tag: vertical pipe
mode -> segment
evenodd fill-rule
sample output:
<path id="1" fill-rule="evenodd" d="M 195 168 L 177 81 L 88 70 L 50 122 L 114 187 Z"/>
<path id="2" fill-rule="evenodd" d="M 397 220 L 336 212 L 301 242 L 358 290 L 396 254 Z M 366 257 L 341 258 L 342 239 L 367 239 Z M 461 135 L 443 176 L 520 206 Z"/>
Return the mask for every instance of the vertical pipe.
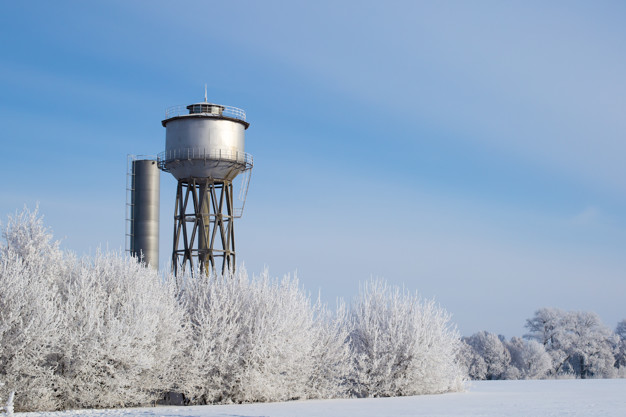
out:
<path id="1" fill-rule="evenodd" d="M 213 260 L 209 237 L 211 225 L 211 196 L 210 191 L 206 182 L 199 182 L 199 203 L 200 211 L 197 215 L 199 222 L 198 250 L 199 264 L 201 268 L 208 272 L 213 268 Z"/>
<path id="2" fill-rule="evenodd" d="M 131 238 L 131 254 L 142 260 L 153 268 L 158 269 L 159 261 L 159 211 L 160 173 L 155 160 L 133 160 L 132 165 L 132 175 Z"/>

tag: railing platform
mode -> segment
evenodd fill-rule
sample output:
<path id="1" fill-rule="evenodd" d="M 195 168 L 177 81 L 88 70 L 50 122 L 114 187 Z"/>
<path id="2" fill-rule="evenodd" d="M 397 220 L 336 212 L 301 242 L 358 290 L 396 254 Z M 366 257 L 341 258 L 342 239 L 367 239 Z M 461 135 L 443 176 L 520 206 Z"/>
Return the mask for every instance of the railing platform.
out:
<path id="1" fill-rule="evenodd" d="M 177 149 L 163 151 L 157 155 L 157 162 L 159 169 L 169 173 L 167 166 L 170 162 L 183 160 L 194 161 L 198 161 L 202 160 L 206 162 L 230 162 L 240 164 L 247 170 L 253 168 L 253 156 L 247 153 L 239 151 L 233 151 L 226 149 L 187 148 Z"/>
<path id="2" fill-rule="evenodd" d="M 246 121 L 246 114 L 244 110 L 235 107 L 219 105 L 214 106 L 219 106 L 222 110 L 221 116 Z M 167 119 L 175 117 L 189 115 L 188 105 L 177 105 L 167 108 L 165 111 L 165 118 Z M 209 116 L 217 116 L 212 113 L 195 113 L 197 114 L 201 114 Z"/>

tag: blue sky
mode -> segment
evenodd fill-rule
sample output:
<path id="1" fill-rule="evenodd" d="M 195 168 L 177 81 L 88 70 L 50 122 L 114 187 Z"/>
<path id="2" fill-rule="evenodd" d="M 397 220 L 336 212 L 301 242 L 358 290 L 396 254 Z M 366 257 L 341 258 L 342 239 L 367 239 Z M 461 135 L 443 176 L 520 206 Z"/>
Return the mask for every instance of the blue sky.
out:
<path id="1" fill-rule="evenodd" d="M 86 254 L 101 246 L 116 250 L 124 245 L 126 154 L 156 154 L 164 149 L 164 130 L 160 123 L 166 107 L 202 100 L 206 83 L 210 101 L 246 109 L 250 123 L 245 149 L 256 158 L 244 216 L 236 225 L 238 257 L 252 274 L 268 266 L 273 276 L 296 272 L 304 287 L 329 302 L 356 294 L 360 282 L 376 276 L 436 299 L 451 312 L 463 335 L 485 329 L 510 336 L 522 335 L 524 321 L 542 306 L 596 311 L 611 328 L 626 315 L 622 296 L 626 291 L 626 34 L 626 6 L 620 2 L 198 2 L 33 2 L 4 2 L 0 16 L 0 116 L 4 156 L 1 168 L 0 215 L 39 203 L 48 224 L 67 249 Z M 161 175 L 161 260 L 169 256 L 175 188 L 174 178 Z"/>

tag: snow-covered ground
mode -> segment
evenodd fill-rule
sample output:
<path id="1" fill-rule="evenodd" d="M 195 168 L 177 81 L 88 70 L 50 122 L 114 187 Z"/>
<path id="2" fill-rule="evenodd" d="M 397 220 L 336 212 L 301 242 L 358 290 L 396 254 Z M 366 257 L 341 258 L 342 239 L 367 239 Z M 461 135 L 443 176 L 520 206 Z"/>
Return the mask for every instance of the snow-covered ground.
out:
<path id="1" fill-rule="evenodd" d="M 129 416 L 156 417 L 160 416 L 207 417 L 354 417 L 454 416 L 473 416 L 490 417 L 511 416 L 515 417 L 542 416 L 626 417 L 626 379 L 599 380 L 481 381 L 471 383 L 466 392 L 449 394 L 391 398 L 365 399 L 317 400 L 258 404 L 144 408 L 107 410 L 87 410 L 50 413 L 25 413 L 20 415 L 26 417 L 68 417 Z"/>

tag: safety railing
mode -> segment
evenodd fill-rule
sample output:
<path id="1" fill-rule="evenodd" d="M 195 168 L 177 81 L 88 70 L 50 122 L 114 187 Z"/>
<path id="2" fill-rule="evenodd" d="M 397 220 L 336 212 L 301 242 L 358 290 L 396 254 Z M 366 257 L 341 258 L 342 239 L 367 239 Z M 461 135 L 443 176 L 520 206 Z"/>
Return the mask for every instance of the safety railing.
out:
<path id="1" fill-rule="evenodd" d="M 246 114 L 244 110 L 235 107 L 219 105 L 214 105 L 222 109 L 222 116 L 227 117 L 238 119 L 246 122 Z M 165 110 L 165 118 L 168 119 L 170 118 L 189 114 L 189 110 L 188 110 L 186 105 L 178 105 L 170 107 Z M 216 114 L 210 113 L 198 113 L 203 115 L 212 116 L 216 116 Z M 210 102 L 205 104 L 211 104 Z"/>
<path id="2" fill-rule="evenodd" d="M 193 160 L 216 161 L 223 161 L 234 162 L 243 165 L 245 170 L 253 167 L 253 156 L 241 151 L 233 151 L 228 149 L 184 148 L 165 150 L 157 155 L 157 162 L 160 169 L 167 170 L 167 164 L 173 161 L 180 160 Z"/>

